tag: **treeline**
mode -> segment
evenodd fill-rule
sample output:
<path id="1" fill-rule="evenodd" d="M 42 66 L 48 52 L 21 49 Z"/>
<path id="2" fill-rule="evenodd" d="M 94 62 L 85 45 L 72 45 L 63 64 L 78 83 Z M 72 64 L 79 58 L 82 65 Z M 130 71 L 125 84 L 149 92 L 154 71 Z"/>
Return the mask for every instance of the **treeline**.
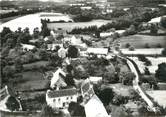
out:
<path id="1" fill-rule="evenodd" d="M 24 15 L 31 14 L 43 11 L 36 8 L 34 8 L 30 10 L 24 9 L 16 11 L 18 12 L 13 11 L 8 13 L 2 14 L 0 15 L 0 19 L 6 18 L 16 16 L 22 15 L 20 16 Z"/>
<path id="2" fill-rule="evenodd" d="M 95 34 L 98 38 L 99 33 L 105 31 L 109 30 L 109 29 L 113 28 L 117 30 L 120 30 L 128 28 L 132 25 L 136 26 L 139 25 L 135 22 L 128 20 L 119 20 L 115 21 L 111 22 L 113 23 L 109 23 L 105 25 L 102 25 L 102 26 L 98 28 L 97 26 L 91 26 L 83 28 L 75 28 L 70 32 L 68 33 L 71 34 Z"/>
<path id="3" fill-rule="evenodd" d="M 128 28 L 132 25 L 135 27 L 135 30 L 139 31 L 141 30 L 140 25 L 141 24 L 144 22 L 148 22 L 149 21 L 153 18 L 162 15 L 157 11 L 149 11 L 145 12 L 140 15 L 140 13 L 135 14 L 138 10 L 135 8 L 134 7 L 132 11 L 132 9 L 129 11 L 127 12 L 131 12 L 128 14 L 133 14 L 132 16 L 128 15 L 126 16 L 122 16 L 118 18 L 114 18 L 112 22 L 105 25 L 103 25 L 100 27 L 99 28 L 95 26 L 91 26 L 83 28 L 75 28 L 70 32 L 68 33 L 73 34 L 91 34 L 93 33 L 98 34 L 100 32 L 106 31 L 112 28 L 114 28 L 116 30 L 124 30 Z M 164 24 L 165 19 L 163 17 L 162 24 Z M 140 10 L 139 12 L 141 12 Z M 134 11 L 135 10 L 137 11 Z"/>

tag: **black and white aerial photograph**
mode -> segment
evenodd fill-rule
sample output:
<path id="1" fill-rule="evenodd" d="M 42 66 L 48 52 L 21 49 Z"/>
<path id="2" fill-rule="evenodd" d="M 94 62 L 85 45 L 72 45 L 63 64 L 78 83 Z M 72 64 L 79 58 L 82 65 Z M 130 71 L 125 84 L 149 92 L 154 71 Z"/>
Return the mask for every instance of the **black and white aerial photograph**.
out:
<path id="1" fill-rule="evenodd" d="M 166 117 L 166 0 L 0 0 L 0 92 L 0 117 Z"/>

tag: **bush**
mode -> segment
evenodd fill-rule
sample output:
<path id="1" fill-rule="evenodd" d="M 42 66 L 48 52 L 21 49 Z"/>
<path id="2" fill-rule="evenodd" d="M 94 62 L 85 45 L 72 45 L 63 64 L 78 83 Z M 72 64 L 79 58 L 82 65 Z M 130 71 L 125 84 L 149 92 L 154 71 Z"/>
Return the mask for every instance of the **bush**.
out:
<path id="1" fill-rule="evenodd" d="M 68 111 L 70 112 L 71 116 L 72 116 L 75 117 L 73 116 L 85 117 L 85 112 L 84 107 L 78 104 L 79 103 L 71 102 L 69 105 Z"/>
<path id="2" fill-rule="evenodd" d="M 134 51 L 135 50 L 134 46 L 130 46 L 129 49 L 129 51 Z"/>
<path id="3" fill-rule="evenodd" d="M 74 46 L 70 46 L 68 50 L 68 57 L 75 58 L 77 58 L 79 53 L 78 49 Z"/>
<path id="4" fill-rule="evenodd" d="M 155 24 L 151 24 L 150 31 L 151 34 L 157 34 L 158 32 L 158 28 Z"/>
<path id="5" fill-rule="evenodd" d="M 160 43 L 159 42 L 156 46 L 157 48 L 161 48 L 162 47 Z"/>
<path id="6" fill-rule="evenodd" d="M 152 64 L 151 61 L 147 59 L 144 64 L 144 65 L 149 66 L 153 65 Z"/>
<path id="7" fill-rule="evenodd" d="M 150 47 L 148 43 L 146 43 L 145 46 L 145 48 L 150 48 Z"/>
<path id="8" fill-rule="evenodd" d="M 112 98 L 112 103 L 116 105 L 124 104 L 125 102 L 125 97 L 124 97 L 120 95 L 115 95 L 113 99 Z"/>
<path id="9" fill-rule="evenodd" d="M 130 43 L 126 43 L 125 47 L 128 48 L 131 46 Z"/>
<path id="10" fill-rule="evenodd" d="M 166 17 L 162 17 L 160 23 L 162 27 L 166 28 Z"/>
<path id="11" fill-rule="evenodd" d="M 138 60 L 142 61 L 143 62 L 144 62 L 148 59 L 144 56 L 146 55 L 138 55 Z"/>
<path id="12" fill-rule="evenodd" d="M 166 56 L 166 49 L 165 47 L 162 51 L 162 55 Z"/>
<path id="13" fill-rule="evenodd" d="M 130 26 L 124 33 L 125 36 L 132 35 L 136 34 L 137 33 L 136 29 L 134 25 L 130 25 Z"/>
<path id="14" fill-rule="evenodd" d="M 157 68 L 155 76 L 160 80 L 166 82 L 166 63 L 162 63 L 158 65 L 158 70 Z"/>
<path id="15" fill-rule="evenodd" d="M 18 101 L 14 98 L 16 97 L 11 97 L 13 96 L 9 97 L 6 103 L 7 108 L 12 111 L 17 110 L 19 110 L 20 107 Z"/>
<path id="16" fill-rule="evenodd" d="M 107 89 L 103 89 L 101 92 L 100 90 L 99 97 L 101 101 L 102 101 L 105 106 L 109 104 L 113 98 L 114 97 L 114 93 L 112 89 L 110 88 L 105 88 Z"/>

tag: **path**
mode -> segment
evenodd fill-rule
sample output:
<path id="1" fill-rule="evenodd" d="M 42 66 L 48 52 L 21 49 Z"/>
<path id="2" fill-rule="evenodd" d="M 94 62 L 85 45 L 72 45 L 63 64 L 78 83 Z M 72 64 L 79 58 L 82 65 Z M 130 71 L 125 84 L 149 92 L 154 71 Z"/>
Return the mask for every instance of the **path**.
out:
<path id="1" fill-rule="evenodd" d="M 138 93 L 145 101 L 148 105 L 150 110 L 156 113 L 158 111 L 156 107 L 155 107 L 153 103 L 148 97 L 144 91 L 143 91 L 139 85 L 139 76 L 137 71 L 135 67 L 131 61 L 130 59 L 126 59 L 127 61 L 127 63 L 131 70 L 136 76 L 134 80 L 133 81 L 133 87 Z"/>

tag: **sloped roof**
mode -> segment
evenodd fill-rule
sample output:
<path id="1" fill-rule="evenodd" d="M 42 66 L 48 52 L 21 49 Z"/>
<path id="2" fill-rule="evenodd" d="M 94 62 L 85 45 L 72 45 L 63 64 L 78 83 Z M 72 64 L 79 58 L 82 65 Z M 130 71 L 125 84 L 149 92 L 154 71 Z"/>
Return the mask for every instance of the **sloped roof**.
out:
<path id="1" fill-rule="evenodd" d="M 59 69 L 54 73 L 53 72 L 53 76 L 51 80 L 51 87 L 53 88 L 56 84 L 58 80 L 62 77 L 65 77 L 66 75 L 66 74 L 61 68 L 57 68 Z"/>
<path id="2" fill-rule="evenodd" d="M 91 82 L 96 82 L 102 80 L 102 77 L 98 77 L 90 76 L 89 78 Z"/>
<path id="3" fill-rule="evenodd" d="M 84 105 L 85 109 L 86 117 L 109 117 L 107 112 L 106 111 L 105 107 L 104 107 L 102 102 L 100 100 L 95 94 L 88 102 L 88 103 Z"/>
<path id="4" fill-rule="evenodd" d="M 69 89 L 57 90 L 50 91 L 52 90 L 48 90 L 47 93 L 48 97 L 51 98 L 61 97 L 68 96 L 76 95 L 78 91 L 77 89 L 73 88 Z"/>

